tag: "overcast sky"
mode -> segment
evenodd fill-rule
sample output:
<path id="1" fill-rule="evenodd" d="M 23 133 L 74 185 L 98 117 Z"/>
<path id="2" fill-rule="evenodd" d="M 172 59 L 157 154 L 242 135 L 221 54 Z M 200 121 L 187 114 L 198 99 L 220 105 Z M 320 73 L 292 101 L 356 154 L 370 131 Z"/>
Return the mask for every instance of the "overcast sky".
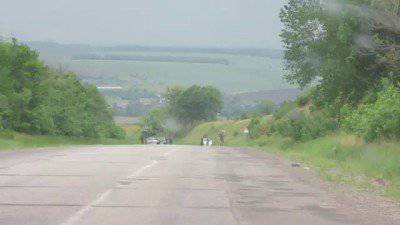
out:
<path id="1" fill-rule="evenodd" d="M 254 47 L 281 48 L 279 34 L 281 27 L 278 16 L 284 0 L 1 0 L 0 15 L 0 34 L 11 34 L 21 40 L 26 41 L 52 41 L 64 43 L 83 43 L 97 45 L 101 44 L 110 45 L 120 44 L 141 45 L 174 46 L 219 47 Z"/>

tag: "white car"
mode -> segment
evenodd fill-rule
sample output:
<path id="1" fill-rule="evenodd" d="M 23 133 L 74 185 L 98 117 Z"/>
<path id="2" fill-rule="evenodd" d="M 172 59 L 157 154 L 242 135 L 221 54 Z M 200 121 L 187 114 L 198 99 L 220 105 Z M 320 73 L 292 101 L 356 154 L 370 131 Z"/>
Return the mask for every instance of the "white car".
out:
<path id="1" fill-rule="evenodd" d="M 156 144 L 154 145 L 158 144 L 158 142 L 157 138 L 153 137 L 150 137 L 146 139 L 146 144 Z"/>
<path id="2" fill-rule="evenodd" d="M 158 139 L 158 144 L 162 145 L 166 145 L 167 143 L 167 139 L 164 137 Z"/>
<path id="3" fill-rule="evenodd" d="M 213 141 L 211 140 L 213 139 L 207 138 L 203 138 L 202 141 L 202 145 L 205 146 L 212 146 Z"/>

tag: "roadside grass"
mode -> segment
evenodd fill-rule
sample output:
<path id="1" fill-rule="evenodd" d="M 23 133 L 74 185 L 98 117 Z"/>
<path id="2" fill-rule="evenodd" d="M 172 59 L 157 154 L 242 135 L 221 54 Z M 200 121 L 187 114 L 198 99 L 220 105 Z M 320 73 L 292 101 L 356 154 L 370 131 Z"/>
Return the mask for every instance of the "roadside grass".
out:
<path id="1" fill-rule="evenodd" d="M 123 127 L 127 132 L 126 138 L 122 140 L 112 139 L 102 139 L 88 138 L 76 137 L 56 136 L 34 135 L 25 134 L 12 131 L 0 131 L 0 150 L 8 150 L 28 148 L 51 147 L 57 147 L 73 145 L 94 145 L 98 144 L 107 145 L 122 145 L 139 144 L 138 139 L 135 132 L 136 127 L 131 126 L 127 128 Z"/>
<path id="2" fill-rule="evenodd" d="M 277 137 L 266 138 L 276 148 L 267 149 L 287 157 L 291 159 L 303 162 L 313 167 L 324 178 L 329 181 L 351 184 L 360 188 L 370 188 L 383 190 L 386 195 L 400 199 L 400 150 L 399 143 L 395 142 L 367 143 L 355 136 L 339 133 L 302 143 L 295 143 L 290 146 L 283 146 L 277 141 Z"/>
<path id="3" fill-rule="evenodd" d="M 277 136 L 267 136 L 263 135 L 256 139 L 251 139 L 243 132 L 250 120 L 244 120 L 240 121 L 222 121 L 205 123 L 201 124 L 195 128 L 184 138 L 177 142 L 181 144 L 199 144 L 201 135 L 208 134 L 218 146 L 218 133 L 222 130 L 226 131 L 225 145 L 229 146 L 248 147 L 268 152 L 286 157 L 294 161 L 300 162 L 309 167 L 310 167 L 326 180 L 339 183 L 349 184 L 362 189 L 380 190 L 387 196 L 400 200 L 400 143 L 391 141 L 382 141 L 378 143 L 366 143 L 360 138 L 356 136 L 338 132 L 311 141 L 303 142 L 295 142 L 290 139 Z M 268 119 L 264 118 L 261 123 L 265 123 Z"/>

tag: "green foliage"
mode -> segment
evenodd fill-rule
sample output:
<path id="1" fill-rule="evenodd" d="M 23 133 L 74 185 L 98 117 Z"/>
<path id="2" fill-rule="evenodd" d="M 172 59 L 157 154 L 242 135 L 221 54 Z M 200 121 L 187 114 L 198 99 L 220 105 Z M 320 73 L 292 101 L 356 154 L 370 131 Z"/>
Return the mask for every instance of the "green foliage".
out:
<path id="1" fill-rule="evenodd" d="M 365 138 L 366 140 L 371 141 L 382 138 L 393 139 L 400 139 L 400 92 L 399 88 L 393 85 L 378 93 L 377 101 L 358 106 L 357 110 L 350 112 L 343 122 L 345 128 L 349 131 L 355 132 Z"/>
<path id="2" fill-rule="evenodd" d="M 253 139 L 258 138 L 260 135 L 260 129 L 261 125 L 260 120 L 258 117 L 251 119 L 249 124 L 247 128 L 248 128 L 249 132 L 248 136 Z"/>
<path id="3" fill-rule="evenodd" d="M 370 93 L 380 88 L 380 81 L 386 77 L 394 83 L 398 82 L 400 78 L 400 53 L 399 49 L 400 40 L 396 22 L 391 23 L 387 21 L 399 21 L 399 6 L 382 0 L 370 1 L 351 0 L 347 1 L 329 1 L 325 2 L 316 0 L 290 0 L 282 10 L 280 16 L 284 26 L 281 36 L 286 49 L 285 54 L 286 80 L 301 87 L 317 83 L 317 92 L 316 105 L 329 105 L 336 108 L 336 112 L 345 103 L 355 105 Z"/>
<path id="4" fill-rule="evenodd" d="M 294 102 L 290 101 L 285 101 L 285 102 L 281 104 L 281 105 L 276 111 L 274 114 L 274 117 L 277 119 L 279 119 L 283 117 L 283 116 L 288 114 L 288 113 L 296 108 L 296 104 Z"/>
<path id="5" fill-rule="evenodd" d="M 299 141 L 305 141 L 314 139 L 325 135 L 337 129 L 338 127 L 336 120 L 330 117 L 325 113 L 319 112 L 308 115 L 304 113 L 297 110 L 293 110 L 284 116 L 271 122 L 270 127 L 268 133 L 276 133 L 284 137 L 288 137 L 294 140 Z"/>
<path id="6" fill-rule="evenodd" d="M 309 85 L 316 85 L 310 93 L 299 97 L 296 101 L 297 105 L 301 107 L 311 100 L 312 104 L 311 112 L 325 111 L 326 117 L 337 118 L 347 130 L 358 134 L 370 141 L 382 138 L 400 138 L 398 99 L 398 91 L 395 87 L 400 79 L 400 37 L 396 21 L 400 21 L 400 6 L 397 1 L 376 0 L 372 1 L 361 1 L 357 0 L 324 2 L 316 0 L 289 0 L 287 4 L 282 10 L 280 16 L 284 26 L 281 36 L 285 46 L 285 66 L 288 72 L 284 78 L 290 82 L 303 88 Z M 300 122 L 308 120 L 304 116 L 300 116 L 298 120 L 293 121 L 290 117 L 284 118 L 280 121 L 282 127 L 274 127 L 282 133 L 297 139 L 304 137 L 315 137 L 325 129 L 319 128 L 315 130 L 306 127 L 317 128 L 319 124 L 311 125 L 316 120 L 322 119 L 321 124 L 325 124 L 323 119 L 318 117 L 306 123 Z M 275 113 L 278 120 L 289 110 L 282 108 L 279 113 Z M 395 84 L 386 90 L 388 84 Z"/>
<path id="7" fill-rule="evenodd" d="M 177 120 L 183 124 L 192 124 L 197 121 L 210 121 L 216 119 L 217 115 L 222 109 L 222 97 L 221 92 L 217 89 L 213 87 L 209 86 L 202 87 L 195 85 L 186 89 L 176 88 L 169 89 L 166 94 L 167 105 L 168 113 Z"/>
<path id="8" fill-rule="evenodd" d="M 192 86 L 188 88 L 174 87 L 169 87 L 164 95 L 166 102 L 166 104 L 164 108 L 157 109 L 149 111 L 142 121 L 143 125 L 141 139 L 153 136 L 163 135 L 171 138 L 186 134 L 197 123 L 201 121 L 210 121 L 216 119 L 218 113 L 222 108 L 221 93 L 216 89 L 210 86 L 203 87 L 197 86 Z"/>
<path id="9" fill-rule="evenodd" d="M 160 109 L 154 109 L 150 111 L 146 114 L 146 116 L 142 118 L 143 127 L 141 133 L 141 138 L 146 138 L 159 135 L 165 131 L 164 126 L 165 122 L 165 118 L 166 116 L 164 111 Z"/>
<path id="10" fill-rule="evenodd" d="M 104 138 L 123 138 L 124 134 L 123 130 L 115 125 L 112 118 L 112 114 L 103 98 L 98 92 L 96 87 L 92 86 L 84 86 L 80 80 L 73 73 L 58 73 L 47 68 L 38 59 L 38 54 L 27 47 L 14 42 L 12 43 L 0 43 L 0 123 L 2 128 L 7 129 L 34 134 L 51 135 L 60 135 L 81 137 Z"/>
<path id="11" fill-rule="evenodd" d="M 298 107 L 302 107 L 309 103 L 312 99 L 313 94 L 314 90 L 315 89 L 312 89 L 300 95 L 296 98 L 295 102 Z"/>

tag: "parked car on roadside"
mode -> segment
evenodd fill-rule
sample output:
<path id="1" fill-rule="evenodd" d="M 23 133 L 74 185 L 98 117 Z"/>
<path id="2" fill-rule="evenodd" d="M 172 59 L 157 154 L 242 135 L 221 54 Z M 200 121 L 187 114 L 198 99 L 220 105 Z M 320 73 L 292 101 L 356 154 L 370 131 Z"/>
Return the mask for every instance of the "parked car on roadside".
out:
<path id="1" fill-rule="evenodd" d="M 156 144 L 164 145 L 168 144 L 167 141 L 168 140 L 164 137 L 162 137 L 158 139 L 158 143 Z"/>
<path id="2" fill-rule="evenodd" d="M 146 137 L 146 142 L 144 143 L 149 144 L 158 144 L 158 142 L 159 142 L 157 138 L 153 137 L 148 137 L 147 139 Z"/>

